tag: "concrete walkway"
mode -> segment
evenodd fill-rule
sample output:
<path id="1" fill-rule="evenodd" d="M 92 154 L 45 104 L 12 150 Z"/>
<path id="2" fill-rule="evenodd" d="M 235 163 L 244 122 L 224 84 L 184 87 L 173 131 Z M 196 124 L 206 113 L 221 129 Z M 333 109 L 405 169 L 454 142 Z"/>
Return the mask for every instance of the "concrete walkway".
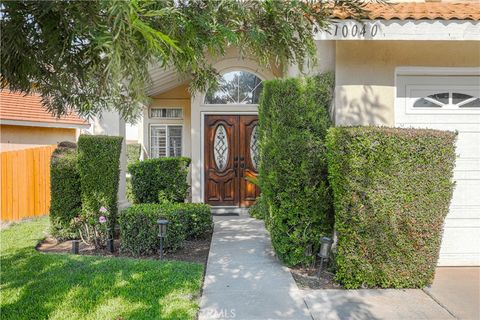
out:
<path id="1" fill-rule="evenodd" d="M 425 320 L 433 319 L 438 320 L 454 320 L 455 318 L 445 309 L 429 297 L 426 293 L 421 290 L 415 289 L 399 290 L 395 289 L 371 289 L 349 290 L 313 290 L 305 292 L 305 299 L 314 320 L 345 320 L 349 319 L 368 320 L 386 319 L 391 320 L 402 320 L 406 319 Z"/>
<path id="2" fill-rule="evenodd" d="M 480 267 L 439 267 L 436 271 L 435 279 L 432 286 L 422 290 L 418 289 L 372 289 L 350 290 L 304 290 L 305 301 L 314 320 L 375 319 L 401 320 L 406 319 L 451 319 L 480 320 Z"/>
<path id="3" fill-rule="evenodd" d="M 294 319 L 298 320 L 307 319 L 312 319 L 303 299 L 303 293 L 299 290 L 288 269 L 281 266 L 274 254 L 270 239 L 262 221 L 247 217 L 242 216 L 238 217 L 214 217 L 215 225 L 207 266 L 200 307 L 199 320 L 222 319 L 248 320 L 263 319 Z"/>
<path id="4" fill-rule="evenodd" d="M 435 280 L 431 288 L 402 290 L 386 289 L 339 290 L 299 290 L 288 269 L 282 266 L 275 256 L 269 237 L 262 221 L 246 217 L 214 217 L 215 225 L 207 266 L 200 307 L 199 320 L 222 319 L 248 320 L 263 319 L 323 320 L 378 319 L 440 319 L 480 319 L 480 268 L 437 268 Z"/>
<path id="5" fill-rule="evenodd" d="M 458 319 L 467 319 L 480 320 L 480 267 L 440 267 L 436 269 L 435 278 L 432 286 L 424 289 L 426 293 L 446 309 Z"/>

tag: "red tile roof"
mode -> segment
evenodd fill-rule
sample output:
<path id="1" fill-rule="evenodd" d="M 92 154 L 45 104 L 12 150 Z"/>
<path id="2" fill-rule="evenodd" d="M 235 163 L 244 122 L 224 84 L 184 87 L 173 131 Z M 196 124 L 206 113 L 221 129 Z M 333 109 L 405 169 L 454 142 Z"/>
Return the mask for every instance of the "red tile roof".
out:
<path id="1" fill-rule="evenodd" d="M 364 8 L 368 11 L 365 18 L 372 20 L 380 19 L 381 20 L 390 20 L 395 19 L 404 20 L 408 19 L 417 20 L 425 19 L 434 20 L 469 20 L 480 21 L 480 2 L 476 1 L 474 2 L 463 2 L 459 3 L 439 2 L 416 3 L 412 2 L 390 4 L 374 3 L 367 3 Z M 351 17 L 350 13 L 340 10 L 336 10 L 333 14 L 333 18 L 340 19 L 347 19 Z"/>
<path id="2" fill-rule="evenodd" d="M 26 95 L 18 93 L 14 93 L 7 90 L 0 91 L 0 120 L 6 120 L 21 121 L 43 123 L 50 123 L 62 125 L 66 127 L 78 126 L 87 127 L 89 126 L 88 122 L 82 119 L 78 116 L 74 114 L 70 114 L 61 118 L 57 118 L 48 112 L 42 105 L 40 96 L 36 94 Z"/>

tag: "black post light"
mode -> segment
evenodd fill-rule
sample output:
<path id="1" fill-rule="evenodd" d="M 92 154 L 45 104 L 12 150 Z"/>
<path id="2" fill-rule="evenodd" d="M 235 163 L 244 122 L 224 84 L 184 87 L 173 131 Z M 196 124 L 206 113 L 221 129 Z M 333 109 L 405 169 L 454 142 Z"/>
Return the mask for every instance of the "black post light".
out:
<path id="1" fill-rule="evenodd" d="M 318 277 L 319 276 L 323 270 L 323 263 L 329 259 L 330 252 L 333 242 L 334 241 L 330 238 L 325 236 L 321 238 L 321 245 L 320 250 L 318 254 L 318 256 L 320 259 L 320 265 L 318 273 Z"/>
<path id="2" fill-rule="evenodd" d="M 159 252 L 160 256 L 160 259 L 163 259 L 163 246 L 164 238 L 166 237 L 167 233 L 167 227 L 170 222 L 168 221 L 170 220 L 160 219 L 156 221 L 159 227 L 159 233 L 158 235 L 160 239 L 160 248 Z"/>
<path id="3" fill-rule="evenodd" d="M 107 232 L 109 236 L 109 239 L 107 241 L 107 246 L 108 250 L 110 253 L 114 253 L 114 234 L 112 230 L 113 229 L 108 228 Z"/>
<path id="4" fill-rule="evenodd" d="M 114 253 L 114 239 L 110 238 L 112 239 L 108 239 L 107 242 L 108 249 L 110 253 Z"/>
<path id="5" fill-rule="evenodd" d="M 80 240 L 73 240 L 71 241 L 72 247 L 72 253 L 75 254 L 79 254 L 79 246 Z"/>

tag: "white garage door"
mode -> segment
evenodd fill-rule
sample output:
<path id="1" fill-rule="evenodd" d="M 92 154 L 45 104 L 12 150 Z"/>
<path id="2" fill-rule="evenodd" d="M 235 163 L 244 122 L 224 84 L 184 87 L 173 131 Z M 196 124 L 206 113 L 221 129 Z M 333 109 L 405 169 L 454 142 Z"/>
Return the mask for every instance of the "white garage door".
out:
<path id="1" fill-rule="evenodd" d="M 434 76 L 404 75 L 397 75 L 397 93 L 395 109 L 395 118 L 396 126 L 401 127 L 430 128 L 432 129 L 458 131 L 456 150 L 458 156 L 454 176 L 456 184 L 448 215 L 445 222 L 440 257 L 438 264 L 442 266 L 465 266 L 480 265 L 480 97 L 480 75 L 466 76 L 448 76 L 438 75 Z"/>

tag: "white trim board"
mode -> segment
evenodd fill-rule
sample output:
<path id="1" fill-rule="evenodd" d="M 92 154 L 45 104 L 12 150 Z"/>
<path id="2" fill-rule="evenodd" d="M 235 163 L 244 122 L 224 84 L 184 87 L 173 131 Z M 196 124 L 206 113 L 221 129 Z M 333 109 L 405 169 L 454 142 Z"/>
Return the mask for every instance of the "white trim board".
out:
<path id="1" fill-rule="evenodd" d="M 349 40 L 437 40 L 441 41 L 445 40 L 466 41 L 464 40 L 480 41 L 480 22 L 468 20 L 368 20 L 358 21 L 349 19 L 347 20 L 341 20 L 335 19 L 327 31 L 318 31 L 314 37 L 315 40 L 338 40 L 342 41 Z"/>
<path id="2" fill-rule="evenodd" d="M 475 76 L 480 75 L 480 67 L 425 67 L 405 66 L 395 68 L 395 77 L 402 75 L 409 75 L 416 76 L 414 75 L 425 76 L 433 76 L 437 75 L 446 76 Z"/>
<path id="3" fill-rule="evenodd" d="M 75 129 L 86 129 L 90 128 L 90 124 L 68 124 L 64 123 L 48 122 L 23 121 L 15 120 L 5 120 L 1 119 L 0 122 L 1 125 L 27 126 L 32 127 L 43 127 L 52 128 Z"/>

